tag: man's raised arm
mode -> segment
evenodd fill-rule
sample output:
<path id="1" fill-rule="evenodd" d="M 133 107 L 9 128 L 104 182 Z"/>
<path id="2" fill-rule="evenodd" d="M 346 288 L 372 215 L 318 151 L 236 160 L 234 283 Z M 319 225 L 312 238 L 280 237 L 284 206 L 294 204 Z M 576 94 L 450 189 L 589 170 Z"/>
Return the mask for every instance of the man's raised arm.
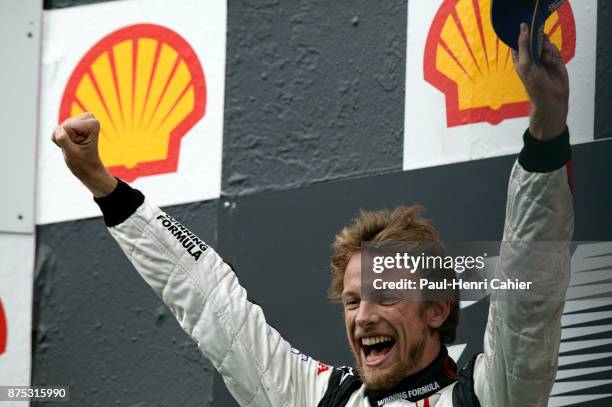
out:
<path id="1" fill-rule="evenodd" d="M 105 168 L 98 155 L 99 123 L 89 112 L 66 121 L 55 129 L 52 139 L 63 151 L 66 163 L 72 172 L 93 194 L 103 213 L 105 221 L 112 235 L 143 278 L 166 304 L 184 329 L 221 374 L 231 393 L 240 404 L 246 406 L 314 406 L 324 394 L 332 369 L 292 349 L 276 330 L 268 325 L 260 307 L 249 302 L 233 271 L 214 250 L 170 216 L 148 202 L 143 194 L 113 177 Z"/>
<path id="2" fill-rule="evenodd" d="M 524 146 L 514 167 L 509 182 L 505 226 L 496 278 L 533 282 L 534 292 L 509 294 L 502 298 L 492 296 L 484 342 L 485 353 L 477 363 L 474 376 L 476 392 L 483 406 L 547 406 L 550 392 L 556 376 L 560 336 L 560 321 L 570 274 L 569 242 L 573 234 L 573 208 L 567 167 L 571 154 L 568 129 L 566 125 L 569 92 L 568 75 L 558 49 L 545 38 L 541 66 L 531 61 L 528 49 L 528 29 L 522 25 L 518 52 L 513 52 L 513 60 L 532 102 L 529 128 L 524 135 Z"/>

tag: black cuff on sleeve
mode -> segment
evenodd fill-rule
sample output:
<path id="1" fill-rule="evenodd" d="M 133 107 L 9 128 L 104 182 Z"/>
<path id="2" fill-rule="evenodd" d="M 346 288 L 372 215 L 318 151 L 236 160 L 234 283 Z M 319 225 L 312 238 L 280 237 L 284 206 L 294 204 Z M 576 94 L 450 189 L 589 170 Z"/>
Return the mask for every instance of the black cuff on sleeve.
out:
<path id="1" fill-rule="evenodd" d="M 122 223 L 133 214 L 144 201 L 144 195 L 139 191 L 130 187 L 128 184 L 117 178 L 118 182 L 117 186 L 110 194 L 104 197 L 94 199 L 102 211 L 105 223 L 108 227 L 112 227 Z"/>
<path id="2" fill-rule="evenodd" d="M 527 128 L 523 136 L 524 145 L 519 155 L 518 160 L 520 164 L 526 171 L 540 173 L 551 172 L 561 168 L 571 159 L 571 147 L 569 141 L 569 131 L 567 127 L 561 135 L 550 140 L 542 141 L 537 139 L 532 136 Z"/>

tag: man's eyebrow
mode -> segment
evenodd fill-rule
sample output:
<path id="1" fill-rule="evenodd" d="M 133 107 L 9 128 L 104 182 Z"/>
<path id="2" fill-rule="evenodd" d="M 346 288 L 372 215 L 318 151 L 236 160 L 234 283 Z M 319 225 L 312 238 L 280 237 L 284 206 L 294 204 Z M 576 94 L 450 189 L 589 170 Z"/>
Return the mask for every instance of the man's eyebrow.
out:
<path id="1" fill-rule="evenodd" d="M 346 290 L 341 293 L 342 298 L 346 298 L 345 297 L 357 295 L 357 293 L 355 291 L 351 290 Z"/>

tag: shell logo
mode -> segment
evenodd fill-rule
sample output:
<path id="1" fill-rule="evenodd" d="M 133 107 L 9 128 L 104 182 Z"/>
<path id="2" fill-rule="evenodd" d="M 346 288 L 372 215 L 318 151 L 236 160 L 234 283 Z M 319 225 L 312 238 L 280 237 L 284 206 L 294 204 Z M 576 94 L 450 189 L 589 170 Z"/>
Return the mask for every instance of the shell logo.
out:
<path id="1" fill-rule="evenodd" d="M 445 95 L 448 127 L 459 126 L 472 123 L 485 122 L 495 125 L 506 119 L 529 116 L 529 99 L 513 66 L 510 48 L 498 39 L 493 29 L 490 17 L 491 0 L 444 0 L 433 21 L 426 41 L 424 57 L 424 79 Z M 574 16 L 570 4 L 566 1 L 547 21 L 544 30 L 551 40 L 560 50 L 565 64 L 574 57 L 576 44 L 576 30 Z"/>
<path id="2" fill-rule="evenodd" d="M 1 355 L 6 352 L 7 336 L 7 325 L 6 318 L 2 304 L 2 302 L 0 299 L 0 355 Z"/>
<path id="3" fill-rule="evenodd" d="M 100 120 L 101 126 L 99 145 L 101 159 L 111 173 L 129 182 L 141 176 L 177 172 L 181 138 L 205 115 L 207 94 L 204 73 L 194 50 L 179 34 L 167 28 L 152 24 L 138 24 L 122 28 L 104 37 L 89 50 L 75 68 L 67 84 L 61 103 L 59 118 L 60 123 L 70 117 L 87 111 L 91 112 Z"/>

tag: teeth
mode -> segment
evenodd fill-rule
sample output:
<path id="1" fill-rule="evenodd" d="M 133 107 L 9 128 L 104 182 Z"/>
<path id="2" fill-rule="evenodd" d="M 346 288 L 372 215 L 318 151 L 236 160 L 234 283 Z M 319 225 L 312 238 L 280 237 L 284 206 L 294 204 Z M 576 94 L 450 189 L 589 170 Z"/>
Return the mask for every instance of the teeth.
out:
<path id="1" fill-rule="evenodd" d="M 393 340 L 394 339 L 388 336 L 376 336 L 374 337 L 363 338 L 361 339 L 363 347 L 364 346 L 371 346 L 375 345 L 379 343 L 388 342 Z"/>

